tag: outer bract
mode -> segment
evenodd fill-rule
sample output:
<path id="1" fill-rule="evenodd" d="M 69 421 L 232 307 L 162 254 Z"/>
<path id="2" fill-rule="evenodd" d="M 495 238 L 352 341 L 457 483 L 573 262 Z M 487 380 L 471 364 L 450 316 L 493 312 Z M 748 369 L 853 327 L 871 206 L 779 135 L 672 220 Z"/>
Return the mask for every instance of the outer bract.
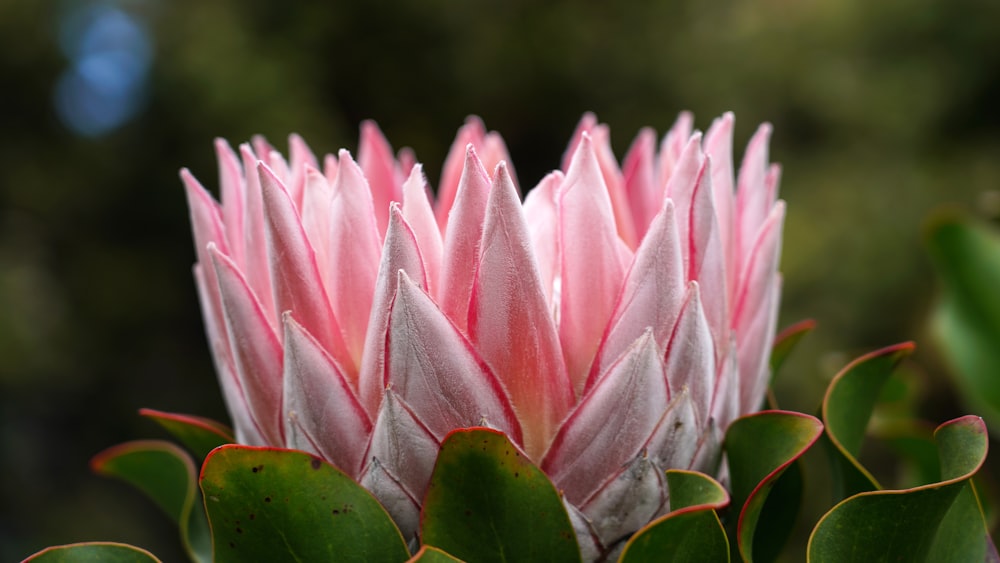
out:
<path id="1" fill-rule="evenodd" d="M 546 176 L 522 203 L 503 140 L 473 117 L 462 127 L 446 161 L 435 201 L 411 152 L 397 158 L 374 123 L 363 124 L 357 160 L 344 150 L 319 162 L 300 138 L 292 135 L 288 161 L 260 137 L 234 151 L 219 139 L 220 204 L 186 170 L 181 173 L 190 205 L 198 259 L 194 271 L 218 373 L 240 443 L 291 447 L 317 453 L 360 481 L 382 501 L 408 537 L 416 532 L 420 506 L 441 440 L 453 428 L 484 425 L 504 431 L 562 490 L 575 522 L 606 549 L 668 509 L 664 470 L 690 468 L 716 473 L 721 436 L 732 419 L 758 409 L 769 377 L 768 362 L 781 286 L 777 269 L 785 204 L 776 198 L 780 168 L 768 162 L 769 125 L 761 126 L 749 144 L 738 174 L 733 174 L 731 113 L 716 120 L 705 135 L 692 131 L 692 116 L 683 113 L 657 149 L 653 131 L 643 129 L 619 168 L 610 148 L 608 128 L 588 113 L 574 134 L 561 169 Z"/>

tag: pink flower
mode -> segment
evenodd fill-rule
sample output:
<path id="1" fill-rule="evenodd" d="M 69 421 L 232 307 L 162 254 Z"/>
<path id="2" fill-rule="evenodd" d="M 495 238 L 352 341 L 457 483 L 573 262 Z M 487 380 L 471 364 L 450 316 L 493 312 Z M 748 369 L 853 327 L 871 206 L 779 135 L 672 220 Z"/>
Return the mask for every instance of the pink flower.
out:
<path id="1" fill-rule="evenodd" d="M 583 541 L 599 552 L 666 510 L 665 468 L 717 470 L 721 436 L 732 419 L 759 408 L 765 391 L 780 290 L 778 263 L 785 204 L 776 200 L 779 167 L 768 163 L 769 125 L 761 126 L 750 142 L 738 175 L 733 174 L 731 113 L 716 120 L 705 135 L 692 131 L 692 116 L 683 113 L 657 149 L 653 130 L 642 130 L 619 168 L 610 146 L 608 128 L 587 114 L 574 135 L 561 170 L 550 173 L 522 200 L 503 140 L 473 117 L 462 127 L 446 161 L 435 207 L 420 166 L 408 152 L 397 158 L 373 122 L 363 124 L 357 162 L 345 149 L 320 164 L 300 137 L 292 135 L 288 162 L 260 137 L 235 154 L 223 140 L 215 142 L 220 165 L 221 205 L 183 169 L 197 247 L 196 283 L 221 384 L 240 442 L 300 448 L 320 455 L 363 483 L 382 501 L 408 537 L 416 531 L 420 506 L 441 440 L 452 429 L 480 425 L 501 429 L 545 470 L 562 492 Z"/>

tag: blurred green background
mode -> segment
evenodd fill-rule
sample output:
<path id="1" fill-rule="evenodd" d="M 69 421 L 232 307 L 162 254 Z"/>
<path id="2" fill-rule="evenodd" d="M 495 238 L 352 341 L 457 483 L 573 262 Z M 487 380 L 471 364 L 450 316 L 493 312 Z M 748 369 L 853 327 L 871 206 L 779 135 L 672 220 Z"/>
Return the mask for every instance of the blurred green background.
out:
<path id="1" fill-rule="evenodd" d="M 282 147 L 289 132 L 299 132 L 318 154 L 356 146 L 359 121 L 375 118 L 395 147 L 412 146 L 433 183 L 457 127 L 473 112 L 505 136 L 522 185 L 531 186 L 555 166 L 582 112 L 592 110 L 609 125 L 619 158 L 642 125 L 664 131 L 683 108 L 694 111 L 700 129 L 725 110 L 735 110 L 737 156 L 760 121 L 774 123 L 772 158 L 784 165 L 781 193 L 788 205 L 783 265 L 785 288 L 781 325 L 810 316 L 820 323 L 786 368 L 778 392 L 783 405 L 813 412 L 828 378 L 852 356 L 910 338 L 921 344 L 911 368 L 924 390 L 923 410 L 936 424 L 961 413 L 925 328 L 936 285 L 921 243 L 921 226 L 933 209 L 948 204 L 996 218 L 1000 201 L 1000 5 L 990 0 L 889 0 L 876 3 L 836 0 L 560 2 L 496 1 L 265 2 L 261 0 L 1 0 L 0 5 L 0 512 L 0 560 L 17 560 L 47 545 L 95 539 L 127 541 L 150 549 L 168 561 L 183 559 L 175 532 L 153 506 L 125 486 L 89 474 L 91 455 L 119 441 L 163 434 L 135 414 L 139 406 L 225 418 L 204 338 L 190 270 L 194 257 L 178 167 L 187 166 L 209 186 L 215 186 L 214 136 L 238 143 L 260 132 Z"/>

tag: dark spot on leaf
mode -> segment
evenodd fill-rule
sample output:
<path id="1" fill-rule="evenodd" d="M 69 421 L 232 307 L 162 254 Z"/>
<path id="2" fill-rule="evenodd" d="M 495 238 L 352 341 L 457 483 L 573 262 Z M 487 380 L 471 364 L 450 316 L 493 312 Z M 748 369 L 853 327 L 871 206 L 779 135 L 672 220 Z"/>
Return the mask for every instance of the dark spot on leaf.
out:
<path id="1" fill-rule="evenodd" d="M 468 509 L 466 509 L 464 513 L 467 517 L 471 517 L 472 513 L 472 511 Z"/>
<path id="2" fill-rule="evenodd" d="M 264 500 L 265 503 L 269 503 L 271 502 L 271 498 L 268 496 L 269 497 L 265 497 Z"/>
<path id="3" fill-rule="evenodd" d="M 519 472 L 515 472 L 514 474 L 515 478 L 519 478 Z"/>
<path id="4" fill-rule="evenodd" d="M 243 532 L 241 528 L 237 526 L 236 531 L 238 534 L 242 534 Z"/>
<path id="5" fill-rule="evenodd" d="M 255 518 L 255 514 L 254 513 L 250 513 L 249 515 L 249 519 L 252 520 L 256 519 Z"/>
<path id="6" fill-rule="evenodd" d="M 311 460 L 311 466 L 314 470 L 318 470 L 321 467 L 322 463 L 320 459 L 315 457 L 314 456 Z"/>
<path id="7" fill-rule="evenodd" d="M 253 466 L 252 471 L 253 473 L 257 473 L 262 471 L 264 466 L 263 465 Z"/>
<path id="8" fill-rule="evenodd" d="M 336 515 L 340 514 L 340 510 L 336 509 L 333 509 L 332 512 L 332 514 Z"/>
<path id="9" fill-rule="evenodd" d="M 234 549 L 235 549 L 236 546 L 234 542 L 229 542 L 229 546 Z"/>

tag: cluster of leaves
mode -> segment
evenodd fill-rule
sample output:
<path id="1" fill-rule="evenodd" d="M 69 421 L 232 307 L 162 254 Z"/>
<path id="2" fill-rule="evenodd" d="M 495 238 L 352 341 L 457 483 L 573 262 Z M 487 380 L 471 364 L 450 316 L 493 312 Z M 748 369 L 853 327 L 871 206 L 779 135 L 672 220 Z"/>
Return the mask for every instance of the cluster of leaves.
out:
<path id="1" fill-rule="evenodd" d="M 932 438 L 907 436 L 896 441 L 916 459 L 939 459 L 925 473 L 935 476 L 931 482 L 905 490 L 885 490 L 857 459 L 880 391 L 913 345 L 908 342 L 863 356 L 845 367 L 830 384 L 819 417 L 772 409 L 738 419 L 728 428 L 725 443 L 731 490 L 706 474 L 672 469 L 666 475 L 670 493 L 670 512 L 647 525 L 609 554 L 587 553 L 555 487 L 502 433 L 484 427 L 455 430 L 442 444 L 422 510 L 419 545 L 408 545 L 384 509 L 368 492 L 334 466 L 305 452 L 235 445 L 227 428 L 207 419 L 148 410 L 141 411 L 171 432 L 187 449 L 165 441 L 138 441 L 110 448 L 93 459 L 95 471 L 127 481 L 148 495 L 177 523 L 187 552 L 194 562 L 269 560 L 389 562 L 506 561 L 574 561 L 587 560 L 717 562 L 735 560 L 764 562 L 777 560 L 795 522 L 803 490 L 801 456 L 817 443 L 827 451 L 834 480 L 833 505 L 813 528 L 808 547 L 809 562 L 930 561 L 998 561 L 972 479 L 985 461 L 988 440 L 985 425 L 979 417 L 967 416 L 941 424 Z M 159 560 L 141 548 L 115 543 L 87 543 L 49 548 L 27 559 L 32 563 L 102 561 L 146 563 Z M 788 329 L 779 340 L 771 362 L 777 369 L 797 340 L 813 326 L 807 322 Z"/>

